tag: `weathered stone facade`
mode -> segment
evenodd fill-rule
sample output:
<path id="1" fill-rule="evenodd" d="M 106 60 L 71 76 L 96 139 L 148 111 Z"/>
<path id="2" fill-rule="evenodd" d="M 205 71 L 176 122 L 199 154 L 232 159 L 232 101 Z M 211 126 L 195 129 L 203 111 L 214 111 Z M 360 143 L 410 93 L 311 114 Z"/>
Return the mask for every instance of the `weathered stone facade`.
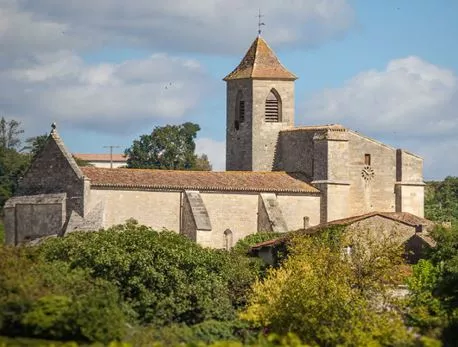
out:
<path id="1" fill-rule="evenodd" d="M 423 217 L 424 186 L 422 172 L 422 159 L 406 151 L 393 148 L 339 125 L 294 127 L 294 82 L 297 77 L 283 67 L 264 39 L 257 37 L 240 64 L 224 79 L 227 83 L 226 172 L 204 172 L 91 168 L 79 168 L 54 128 L 44 149 L 32 164 L 20 183 L 18 195 L 7 202 L 5 210 L 6 243 L 13 244 L 48 235 L 62 235 L 77 230 L 93 230 L 122 223 L 131 218 L 159 230 L 166 228 L 181 233 L 205 246 L 220 248 L 229 248 L 240 239 L 255 232 L 266 231 L 284 232 L 312 226 L 329 221 L 374 211 L 393 212 L 407 212 Z"/>

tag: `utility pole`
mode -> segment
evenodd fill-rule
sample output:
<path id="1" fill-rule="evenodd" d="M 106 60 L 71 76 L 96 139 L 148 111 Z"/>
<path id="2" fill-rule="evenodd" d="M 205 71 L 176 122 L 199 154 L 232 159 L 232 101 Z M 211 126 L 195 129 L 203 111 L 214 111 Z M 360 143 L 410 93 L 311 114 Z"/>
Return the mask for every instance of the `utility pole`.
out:
<path id="1" fill-rule="evenodd" d="M 122 146 L 110 145 L 108 146 L 103 146 L 103 148 L 109 148 L 110 150 L 110 167 L 112 170 L 113 166 L 113 148 L 119 148 Z"/>

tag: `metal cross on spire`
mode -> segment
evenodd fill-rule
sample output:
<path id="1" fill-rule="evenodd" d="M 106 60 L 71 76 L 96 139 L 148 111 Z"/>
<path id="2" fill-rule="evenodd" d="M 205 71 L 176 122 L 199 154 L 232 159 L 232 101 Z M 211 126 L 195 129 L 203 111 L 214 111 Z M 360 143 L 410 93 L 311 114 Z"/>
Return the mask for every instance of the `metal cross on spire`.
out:
<path id="1" fill-rule="evenodd" d="M 258 16 L 258 35 L 260 36 L 262 31 L 261 28 L 261 26 L 265 26 L 265 23 L 261 21 L 261 18 L 265 16 L 261 14 L 261 10 L 259 8 L 259 12 L 257 18 Z"/>

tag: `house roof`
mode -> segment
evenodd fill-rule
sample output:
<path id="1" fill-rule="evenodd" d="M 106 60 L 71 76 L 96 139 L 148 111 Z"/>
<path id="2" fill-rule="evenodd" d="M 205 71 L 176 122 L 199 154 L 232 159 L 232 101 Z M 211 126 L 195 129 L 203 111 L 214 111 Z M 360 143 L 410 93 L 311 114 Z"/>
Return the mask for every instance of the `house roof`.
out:
<path id="1" fill-rule="evenodd" d="M 297 78 L 294 74 L 287 70 L 280 62 L 273 51 L 268 45 L 264 39 L 258 36 L 254 41 L 238 66 L 229 74 L 224 79 L 225 81 L 239 79 L 251 78 L 268 79 L 297 80 Z"/>
<path id="2" fill-rule="evenodd" d="M 306 182 L 306 178 L 296 174 L 288 174 L 284 172 L 259 172 L 237 171 L 216 172 L 208 171 L 164 170 L 140 169 L 114 169 L 90 167 L 81 167 L 84 175 L 90 179 L 92 187 L 104 187 L 136 189 L 160 189 L 181 190 L 185 189 L 192 190 L 235 191 L 272 192 L 313 193 L 317 195 L 320 191 Z"/>
<path id="3" fill-rule="evenodd" d="M 86 161 L 93 162 L 91 161 L 106 162 L 110 162 L 111 160 L 114 162 L 124 162 L 124 164 L 127 160 L 127 157 L 123 154 L 115 154 L 113 153 L 111 158 L 111 155 L 106 153 L 101 154 L 91 153 L 87 154 L 81 153 L 73 153 L 73 156 L 79 159 Z"/>
<path id="4" fill-rule="evenodd" d="M 368 218 L 377 216 L 395 221 L 407 225 L 414 227 L 421 225 L 432 225 L 433 222 L 424 218 L 419 217 L 410 213 L 404 212 L 371 212 L 366 214 L 349 217 L 332 221 L 326 223 L 322 223 L 312 227 L 304 229 L 300 229 L 296 231 L 290 232 L 281 237 L 256 244 L 252 248 L 253 250 L 276 245 L 286 242 L 292 235 L 300 233 L 309 234 L 315 233 L 330 226 L 335 226 L 339 225 L 343 226 L 352 224 Z M 431 240 L 425 236 L 424 240 L 428 242 Z M 427 235 L 427 233 L 417 233 Z"/>

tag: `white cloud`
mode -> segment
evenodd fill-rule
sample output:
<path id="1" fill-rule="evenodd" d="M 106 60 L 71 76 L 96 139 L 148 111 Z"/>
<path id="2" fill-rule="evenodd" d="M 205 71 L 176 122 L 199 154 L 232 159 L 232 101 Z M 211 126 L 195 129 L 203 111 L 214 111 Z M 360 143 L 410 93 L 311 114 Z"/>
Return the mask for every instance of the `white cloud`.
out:
<path id="1" fill-rule="evenodd" d="M 412 56 L 391 61 L 383 71 L 370 70 L 359 74 L 345 83 L 344 87 L 325 90 L 308 97 L 302 105 L 300 114 L 305 115 L 297 121 L 304 123 L 340 123 L 370 135 L 385 139 L 396 145 L 409 145 L 408 149 L 425 156 L 425 177 L 441 177 L 448 174 L 457 174 L 458 164 L 454 157 L 454 152 L 446 151 L 445 148 L 456 148 L 458 144 L 456 137 L 458 129 L 458 118 L 456 114 L 458 103 L 458 79 L 452 71 L 436 66 L 417 57 Z M 454 164 L 444 165 L 430 165 L 436 157 Z"/>
<path id="2" fill-rule="evenodd" d="M 225 159 L 226 155 L 225 150 L 225 141 L 218 141 L 208 138 L 197 138 L 196 141 L 196 153 L 201 154 L 207 154 L 209 160 L 212 165 L 213 171 L 225 171 Z"/>
<path id="3" fill-rule="evenodd" d="M 78 127 L 96 129 L 107 132 L 133 131 L 140 129 L 146 122 L 150 124 L 156 120 L 170 120 L 183 118 L 186 114 L 197 107 L 201 97 L 211 85 L 208 77 L 198 62 L 174 57 L 164 54 L 157 54 L 145 59 L 129 60 L 119 64 L 106 64 L 88 65 L 79 57 L 68 51 L 61 51 L 57 53 L 36 55 L 36 63 L 27 67 L 0 72 L 0 105 L 5 105 L 5 113 L 18 116 L 25 125 L 32 126 L 45 121 L 49 123 L 53 120 Z"/>
<path id="4" fill-rule="evenodd" d="M 121 43 L 125 45 L 137 45 L 168 50 L 213 53 L 239 53 L 256 33 L 257 27 L 257 12 L 260 7 L 265 15 L 262 20 L 267 24 L 264 28 L 270 42 L 276 46 L 293 43 L 314 44 L 336 37 L 347 31 L 354 21 L 354 13 L 347 0 L 287 0 L 280 2 L 276 0 L 201 0 L 197 1 L 181 0 L 164 1 L 156 0 L 79 0 L 70 4 L 66 1 L 46 0 L 8 0 L 9 6 L 5 17 L 21 19 L 22 31 L 19 35 L 8 32 L 21 46 L 22 33 L 30 33 L 39 28 L 33 36 L 23 40 L 44 46 L 59 44 L 53 41 L 67 40 L 66 44 L 81 45 L 81 37 L 86 45 L 96 44 L 102 42 Z M 49 34 L 49 41 L 44 40 Z"/>

